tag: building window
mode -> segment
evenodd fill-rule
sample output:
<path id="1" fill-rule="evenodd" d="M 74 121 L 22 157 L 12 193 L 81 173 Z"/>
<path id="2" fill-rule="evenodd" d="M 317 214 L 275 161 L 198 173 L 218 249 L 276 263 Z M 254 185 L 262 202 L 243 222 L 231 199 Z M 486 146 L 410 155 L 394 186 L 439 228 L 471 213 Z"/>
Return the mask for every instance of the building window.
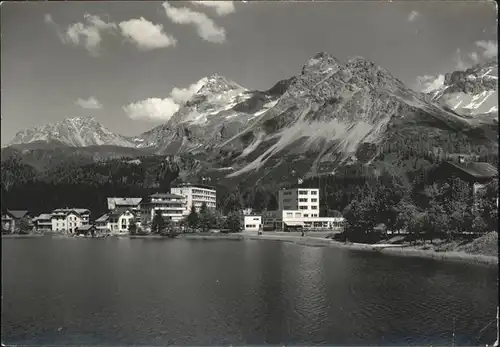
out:
<path id="1" fill-rule="evenodd" d="M 286 191 L 282 194 L 287 195 L 291 195 L 291 192 L 290 191 Z"/>
<path id="2" fill-rule="evenodd" d="M 306 217 L 310 216 L 307 214 L 302 215 L 305 217 Z"/>
<path id="3" fill-rule="evenodd" d="M 286 216 L 291 216 L 289 217 L 293 216 L 293 213 L 292 212 L 288 212 L 287 211 Z"/>
<path id="4" fill-rule="evenodd" d="M 300 197 L 299 202 L 306 202 L 309 200 L 306 198 L 301 198 Z"/>
<path id="5" fill-rule="evenodd" d="M 316 209 L 319 207 L 315 205 L 314 205 L 310 207 L 312 208 L 310 209 Z"/>
<path id="6" fill-rule="evenodd" d="M 257 226 L 253 224 L 248 224 L 250 225 L 245 225 L 246 228 L 254 228 Z"/>
<path id="7" fill-rule="evenodd" d="M 312 202 L 317 202 L 317 199 L 316 198 L 312 198 L 311 201 Z"/>
<path id="8" fill-rule="evenodd" d="M 312 190 L 314 191 L 311 191 L 311 195 L 317 195 L 317 191 L 316 190 Z"/>
<path id="9" fill-rule="evenodd" d="M 307 208 L 307 206 L 299 206 L 299 209 L 302 210 L 306 210 Z"/>
<path id="10" fill-rule="evenodd" d="M 299 195 L 307 195 L 308 193 L 308 191 L 300 190 L 299 193 Z"/>

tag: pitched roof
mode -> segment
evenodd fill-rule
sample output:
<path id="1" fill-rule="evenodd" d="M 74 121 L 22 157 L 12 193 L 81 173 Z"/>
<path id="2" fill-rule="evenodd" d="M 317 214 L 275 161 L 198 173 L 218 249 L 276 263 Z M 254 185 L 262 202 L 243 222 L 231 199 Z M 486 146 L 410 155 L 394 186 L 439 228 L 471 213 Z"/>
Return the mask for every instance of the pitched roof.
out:
<path id="1" fill-rule="evenodd" d="M 126 198 L 120 197 L 108 197 L 107 200 L 108 205 L 108 209 L 113 209 L 117 206 L 122 205 L 131 206 L 135 206 L 140 204 L 142 200 L 142 198 L 138 197 L 124 197 Z"/>
<path id="2" fill-rule="evenodd" d="M 484 162 L 472 162 L 460 163 L 452 162 L 448 161 L 448 163 L 457 169 L 475 178 L 492 178 L 498 176 L 498 171 L 496 167 L 488 163 Z"/>
<path id="3" fill-rule="evenodd" d="M 109 219 L 109 215 L 107 214 L 105 214 L 103 215 L 94 221 L 97 222 L 105 222 Z"/>
<path id="4" fill-rule="evenodd" d="M 110 212 L 109 216 L 118 217 L 120 216 L 127 211 L 128 211 L 135 216 L 135 214 L 133 210 L 129 208 L 119 207 L 117 208 L 111 212 Z"/>
<path id="5" fill-rule="evenodd" d="M 51 214 L 40 214 L 40 215 L 34 218 L 34 219 L 39 220 L 50 220 L 52 216 Z"/>
<path id="6" fill-rule="evenodd" d="M 55 209 L 53 212 L 53 214 L 60 214 L 60 213 L 64 214 L 75 213 L 80 215 L 90 213 L 90 210 L 86 209 L 78 208 L 61 208 L 59 209 Z"/>
<path id="7" fill-rule="evenodd" d="M 76 228 L 76 229 L 80 231 L 86 231 L 91 229 L 95 226 L 91 225 L 81 225 Z"/>
<path id="8" fill-rule="evenodd" d="M 19 219 L 24 217 L 30 213 L 26 210 L 7 210 L 8 213 L 12 215 L 15 219 Z"/>

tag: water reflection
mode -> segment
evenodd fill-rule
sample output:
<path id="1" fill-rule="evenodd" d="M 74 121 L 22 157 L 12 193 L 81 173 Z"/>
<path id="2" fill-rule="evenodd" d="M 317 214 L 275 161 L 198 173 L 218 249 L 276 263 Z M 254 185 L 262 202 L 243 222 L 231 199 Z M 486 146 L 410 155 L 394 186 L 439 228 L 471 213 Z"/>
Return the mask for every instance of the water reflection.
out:
<path id="1" fill-rule="evenodd" d="M 50 240 L 8 240 L 2 240 L 3 299 L 2 324 L 4 341 L 11 344 L 92 344 L 120 345 L 127 344 L 155 345 L 172 344 L 186 345 L 219 344 L 272 344 L 395 345 L 450 344 L 454 316 L 456 320 L 456 344 L 466 345 L 475 344 L 478 332 L 495 316 L 497 303 L 497 269 L 428 260 L 384 256 L 379 254 L 352 252 L 340 249 L 306 247 L 288 243 L 259 241 L 119 240 Z M 483 342 L 491 342 L 495 336 L 494 328 L 484 332 Z"/>

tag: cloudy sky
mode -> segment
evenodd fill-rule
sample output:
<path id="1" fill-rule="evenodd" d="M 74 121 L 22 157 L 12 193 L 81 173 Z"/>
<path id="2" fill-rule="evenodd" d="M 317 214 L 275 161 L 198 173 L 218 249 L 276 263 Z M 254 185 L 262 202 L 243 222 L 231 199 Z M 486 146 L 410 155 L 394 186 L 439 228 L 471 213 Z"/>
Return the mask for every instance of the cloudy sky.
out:
<path id="1" fill-rule="evenodd" d="M 343 62 L 354 56 L 362 56 L 382 66 L 411 87 L 423 88 L 418 82 L 431 83 L 432 77 L 494 57 L 497 53 L 496 8 L 493 2 L 395 1 L 381 2 L 224 2 L 220 1 L 160 2 L 73 2 L 3 3 L 1 9 L 1 70 L 2 100 L 1 143 L 6 143 L 21 129 L 77 116 L 92 115 L 111 130 L 126 135 L 138 134 L 166 121 L 203 81 L 203 77 L 218 73 L 250 89 L 267 89 L 279 80 L 299 73 L 302 65 L 317 52 L 327 51 Z"/>

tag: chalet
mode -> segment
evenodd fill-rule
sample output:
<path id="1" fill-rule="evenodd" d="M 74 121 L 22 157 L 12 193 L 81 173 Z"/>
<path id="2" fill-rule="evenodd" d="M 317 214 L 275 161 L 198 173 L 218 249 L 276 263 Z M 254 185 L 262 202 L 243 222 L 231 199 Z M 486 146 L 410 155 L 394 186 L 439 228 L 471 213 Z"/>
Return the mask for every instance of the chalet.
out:
<path id="1" fill-rule="evenodd" d="M 142 200 L 142 198 L 136 197 L 109 197 L 107 198 L 108 210 L 112 211 L 118 208 L 126 208 L 130 209 L 134 211 L 139 211 L 140 209 L 140 204 Z"/>
<path id="2" fill-rule="evenodd" d="M 61 232 L 66 231 L 64 232 L 74 233 L 76 230 L 76 228 L 82 225 L 89 225 L 90 211 L 87 209 L 82 209 L 76 208 L 74 209 L 66 208 L 63 209 L 57 209 L 53 211 L 51 219 L 52 225 L 52 231 Z"/>
<path id="3" fill-rule="evenodd" d="M 458 162 L 446 161 L 443 166 L 444 171 L 451 177 L 457 177 L 469 183 L 472 193 L 475 193 L 479 189 L 492 181 L 493 179 L 498 178 L 498 171 L 496 167 L 486 162 L 465 162 L 462 158 Z"/>
<path id="4" fill-rule="evenodd" d="M 52 215 L 50 214 L 40 214 L 40 215 L 32 219 L 35 228 L 36 228 L 37 231 L 51 231 L 52 229 Z"/>
<path id="5" fill-rule="evenodd" d="M 89 234 L 93 237 L 95 236 L 96 232 L 96 227 L 93 225 L 87 224 L 89 225 L 82 225 L 78 226 L 75 230 L 75 234 L 79 235 L 83 234 L 84 235 L 89 235 Z"/>
<path id="6" fill-rule="evenodd" d="M 108 224 L 109 218 L 109 214 L 105 214 L 95 220 L 95 224 L 97 231 L 99 231 L 101 233 L 107 233 L 105 232 L 109 231 Z"/>
<path id="7" fill-rule="evenodd" d="M 21 226 L 21 220 L 27 221 L 27 226 L 31 227 L 31 217 L 28 211 L 24 210 L 4 210 L 1 217 L 2 221 L 2 232 L 8 232 L 13 233 L 18 231 Z"/>
<path id="8" fill-rule="evenodd" d="M 139 216 L 139 212 L 134 211 L 128 208 L 118 208 L 110 212 L 108 216 L 107 227 L 112 233 L 127 233 L 129 229 L 130 224 L 134 222 Z"/>

